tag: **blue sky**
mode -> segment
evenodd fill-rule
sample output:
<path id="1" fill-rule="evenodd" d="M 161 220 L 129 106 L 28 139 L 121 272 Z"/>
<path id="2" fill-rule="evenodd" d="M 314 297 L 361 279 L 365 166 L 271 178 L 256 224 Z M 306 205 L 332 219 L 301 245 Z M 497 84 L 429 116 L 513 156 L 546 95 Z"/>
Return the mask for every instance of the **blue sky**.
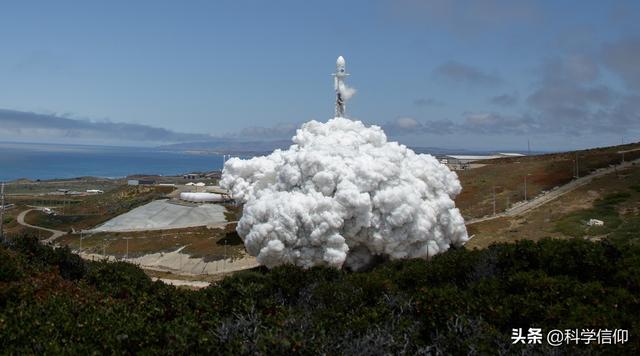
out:
<path id="1" fill-rule="evenodd" d="M 22 1 L 2 4 L 0 22 L 0 140 L 151 145 L 171 141 L 200 140 L 208 135 L 273 139 L 290 137 L 296 126 L 311 119 L 328 120 L 333 113 L 332 73 L 337 55 L 346 56 L 349 84 L 358 90 L 347 106 L 350 117 L 383 126 L 391 138 L 413 146 L 482 149 L 526 149 L 527 138 L 537 150 L 557 150 L 607 145 L 640 140 L 640 18 L 640 4 L 636 1 L 509 1 L 403 0 L 399 1 L 106 1 Z M 146 132 L 137 138 L 125 135 L 133 129 Z"/>

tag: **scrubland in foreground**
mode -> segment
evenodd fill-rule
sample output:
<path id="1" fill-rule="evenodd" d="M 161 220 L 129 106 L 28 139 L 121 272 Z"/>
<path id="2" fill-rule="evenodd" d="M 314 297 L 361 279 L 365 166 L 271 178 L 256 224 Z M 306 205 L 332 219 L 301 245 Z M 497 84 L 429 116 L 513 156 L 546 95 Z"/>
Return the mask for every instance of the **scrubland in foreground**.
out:
<path id="1" fill-rule="evenodd" d="M 562 354 L 620 353 L 629 354 L 640 352 L 639 323 L 637 316 L 640 312 L 640 249 L 637 233 L 595 242 L 582 239 L 529 241 L 497 245 L 481 250 L 456 249 L 439 255 L 430 261 L 412 260 L 383 263 L 369 272 L 352 273 L 326 268 L 301 269 L 289 266 L 241 272 L 205 289 L 191 291 L 153 282 L 137 267 L 124 263 L 87 262 L 65 249 L 53 250 L 26 236 L 0 248 L 0 348 L 8 353 L 115 352 L 250 354 L 330 353 L 334 354 L 445 353 L 545 354 L 553 351 Z M 531 328 L 554 329 L 629 329 L 629 342 L 615 345 L 568 345 L 552 348 L 545 344 L 513 345 L 511 339 L 512 328 Z"/>

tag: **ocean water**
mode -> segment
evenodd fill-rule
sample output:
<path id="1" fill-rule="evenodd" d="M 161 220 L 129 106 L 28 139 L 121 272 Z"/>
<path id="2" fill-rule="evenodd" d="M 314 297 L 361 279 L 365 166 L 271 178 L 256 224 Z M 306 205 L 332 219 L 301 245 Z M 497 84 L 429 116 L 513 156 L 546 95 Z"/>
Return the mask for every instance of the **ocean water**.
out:
<path id="1" fill-rule="evenodd" d="M 116 178 L 136 174 L 176 175 L 196 171 L 209 171 L 223 169 L 223 156 L 216 154 L 195 154 L 180 152 L 164 151 L 152 148 L 110 147 L 96 146 L 33 144 L 0 143 L 0 181 L 8 181 L 21 178 L 38 179 L 71 178 L 87 176 Z"/>

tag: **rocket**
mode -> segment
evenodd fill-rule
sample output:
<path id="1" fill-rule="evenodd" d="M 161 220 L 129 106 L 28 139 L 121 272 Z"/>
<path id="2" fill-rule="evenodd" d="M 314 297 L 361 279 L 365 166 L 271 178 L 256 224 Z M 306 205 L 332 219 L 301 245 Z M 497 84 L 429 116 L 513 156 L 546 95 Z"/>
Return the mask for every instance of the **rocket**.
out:
<path id="1" fill-rule="evenodd" d="M 345 87 L 344 83 L 344 79 L 349 75 L 346 71 L 346 64 L 345 60 L 342 56 L 338 56 L 336 63 L 336 73 L 333 74 L 334 78 L 334 88 L 336 93 L 335 116 L 338 117 L 344 117 L 346 109 L 346 105 L 344 96 L 343 91 Z"/>

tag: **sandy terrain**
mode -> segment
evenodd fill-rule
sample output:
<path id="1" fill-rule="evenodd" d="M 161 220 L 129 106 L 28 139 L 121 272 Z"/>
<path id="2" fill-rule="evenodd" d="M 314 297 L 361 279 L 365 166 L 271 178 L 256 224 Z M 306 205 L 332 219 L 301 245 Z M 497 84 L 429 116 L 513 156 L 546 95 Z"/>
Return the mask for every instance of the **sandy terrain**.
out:
<path id="1" fill-rule="evenodd" d="M 238 260 L 226 259 L 207 262 L 201 258 L 194 258 L 181 252 L 184 247 L 172 252 L 148 254 L 140 257 L 132 258 L 123 258 L 119 260 L 134 264 L 144 269 L 171 272 L 176 274 L 189 275 L 214 275 L 243 270 L 259 266 L 255 257 L 246 255 Z M 106 259 L 112 261 L 117 259 L 113 256 L 105 256 L 98 254 L 78 253 L 82 258 L 90 260 L 101 260 Z"/>
<path id="2" fill-rule="evenodd" d="M 180 287 L 188 287 L 197 289 L 209 287 L 210 283 L 205 281 L 194 281 L 182 280 L 162 278 L 152 277 L 153 282 L 154 281 L 160 281 L 166 284 L 167 284 Z"/>

